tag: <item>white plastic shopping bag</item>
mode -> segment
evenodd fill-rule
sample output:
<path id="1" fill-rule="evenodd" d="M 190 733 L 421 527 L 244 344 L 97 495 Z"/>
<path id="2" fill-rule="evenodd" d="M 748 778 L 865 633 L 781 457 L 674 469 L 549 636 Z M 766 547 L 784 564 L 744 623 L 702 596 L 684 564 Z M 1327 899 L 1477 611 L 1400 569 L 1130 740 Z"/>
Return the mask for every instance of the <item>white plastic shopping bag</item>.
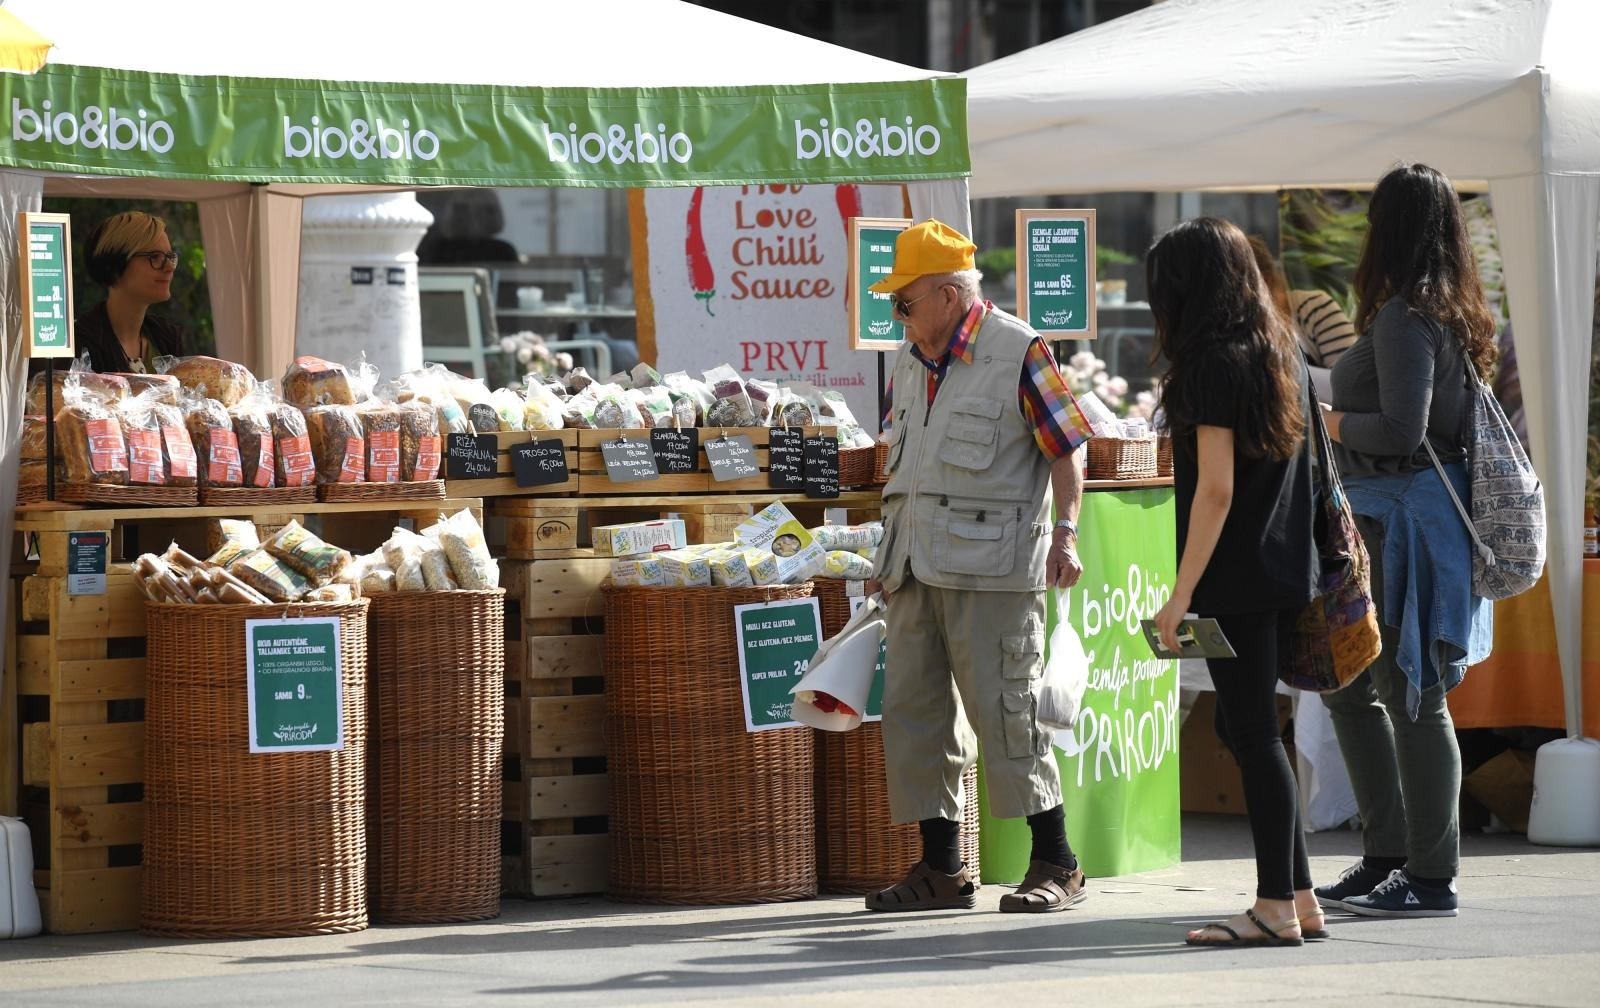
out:
<path id="1" fill-rule="evenodd" d="M 1058 591 L 1057 621 L 1047 644 L 1044 669 L 1038 701 L 1038 720 L 1043 727 L 1055 729 L 1069 729 L 1074 727 L 1079 715 L 1088 680 L 1088 660 L 1080 640 L 1068 617 L 1068 609 Z"/>
<path id="2" fill-rule="evenodd" d="M 867 598 L 836 635 L 824 642 L 812 658 L 806 672 L 792 689 L 792 718 L 798 722 L 823 730 L 849 732 L 861 723 L 886 628 L 880 596 L 872 595 Z"/>

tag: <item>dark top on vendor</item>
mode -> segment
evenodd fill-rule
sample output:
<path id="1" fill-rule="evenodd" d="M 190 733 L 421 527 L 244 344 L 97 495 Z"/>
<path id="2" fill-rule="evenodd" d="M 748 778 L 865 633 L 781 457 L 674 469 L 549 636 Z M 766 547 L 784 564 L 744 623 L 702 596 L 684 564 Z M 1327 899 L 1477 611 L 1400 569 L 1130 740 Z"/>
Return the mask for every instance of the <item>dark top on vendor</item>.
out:
<path id="1" fill-rule="evenodd" d="M 106 300 L 76 319 L 75 331 L 78 353 L 88 352 L 92 368 L 98 372 L 150 371 L 156 357 L 185 354 L 183 333 L 172 323 L 149 315 L 150 307 L 169 300 L 178 255 L 172 248 L 163 219 L 138 211 L 128 211 L 103 219 L 92 228 L 85 241 L 84 260 L 89 277 L 107 288 Z"/>

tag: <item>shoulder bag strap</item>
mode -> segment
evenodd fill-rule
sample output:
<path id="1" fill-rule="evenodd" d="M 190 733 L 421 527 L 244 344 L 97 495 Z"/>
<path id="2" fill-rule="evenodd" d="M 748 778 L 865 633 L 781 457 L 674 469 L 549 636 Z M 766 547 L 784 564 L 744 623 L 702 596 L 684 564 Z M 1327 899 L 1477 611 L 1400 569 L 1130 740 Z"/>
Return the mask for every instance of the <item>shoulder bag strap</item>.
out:
<path id="1" fill-rule="evenodd" d="M 1429 456 L 1433 466 L 1451 499 L 1457 512 L 1461 518 L 1474 547 L 1486 566 L 1494 566 L 1495 560 L 1494 553 L 1480 538 L 1473 523 L 1454 489 L 1428 439 L 1425 430 L 1422 443 Z"/>

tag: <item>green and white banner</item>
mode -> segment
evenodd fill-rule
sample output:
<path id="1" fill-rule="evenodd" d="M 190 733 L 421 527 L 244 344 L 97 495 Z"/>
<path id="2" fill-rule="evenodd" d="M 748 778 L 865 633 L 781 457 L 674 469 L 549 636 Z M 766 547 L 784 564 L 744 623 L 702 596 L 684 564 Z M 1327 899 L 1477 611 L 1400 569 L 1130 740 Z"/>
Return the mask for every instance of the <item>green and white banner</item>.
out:
<path id="1" fill-rule="evenodd" d="M 30 169 L 208 180 L 508 186 L 645 187 L 787 182 L 805 183 L 899 181 L 962 177 L 969 173 L 965 79 L 957 77 L 864 84 L 683 88 L 530 88 L 429 84 L 376 84 L 143 73 L 82 66 L 46 67 L 35 76 L 0 75 L 0 89 L 8 119 L 0 164 Z"/>

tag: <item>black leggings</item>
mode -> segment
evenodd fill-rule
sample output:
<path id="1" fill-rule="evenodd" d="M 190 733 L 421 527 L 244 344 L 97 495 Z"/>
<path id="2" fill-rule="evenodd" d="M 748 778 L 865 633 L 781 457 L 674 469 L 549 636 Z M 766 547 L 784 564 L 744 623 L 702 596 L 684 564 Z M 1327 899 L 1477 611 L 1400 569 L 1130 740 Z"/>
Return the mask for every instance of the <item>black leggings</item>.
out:
<path id="1" fill-rule="evenodd" d="M 1310 888 L 1312 884 L 1300 816 L 1297 788 L 1281 738 L 1275 692 L 1279 663 L 1288 657 L 1280 645 L 1298 613 L 1298 609 L 1216 617 L 1237 658 L 1207 660 L 1216 695 L 1215 732 L 1239 765 L 1255 851 L 1258 899 L 1291 900 L 1295 890 Z"/>

